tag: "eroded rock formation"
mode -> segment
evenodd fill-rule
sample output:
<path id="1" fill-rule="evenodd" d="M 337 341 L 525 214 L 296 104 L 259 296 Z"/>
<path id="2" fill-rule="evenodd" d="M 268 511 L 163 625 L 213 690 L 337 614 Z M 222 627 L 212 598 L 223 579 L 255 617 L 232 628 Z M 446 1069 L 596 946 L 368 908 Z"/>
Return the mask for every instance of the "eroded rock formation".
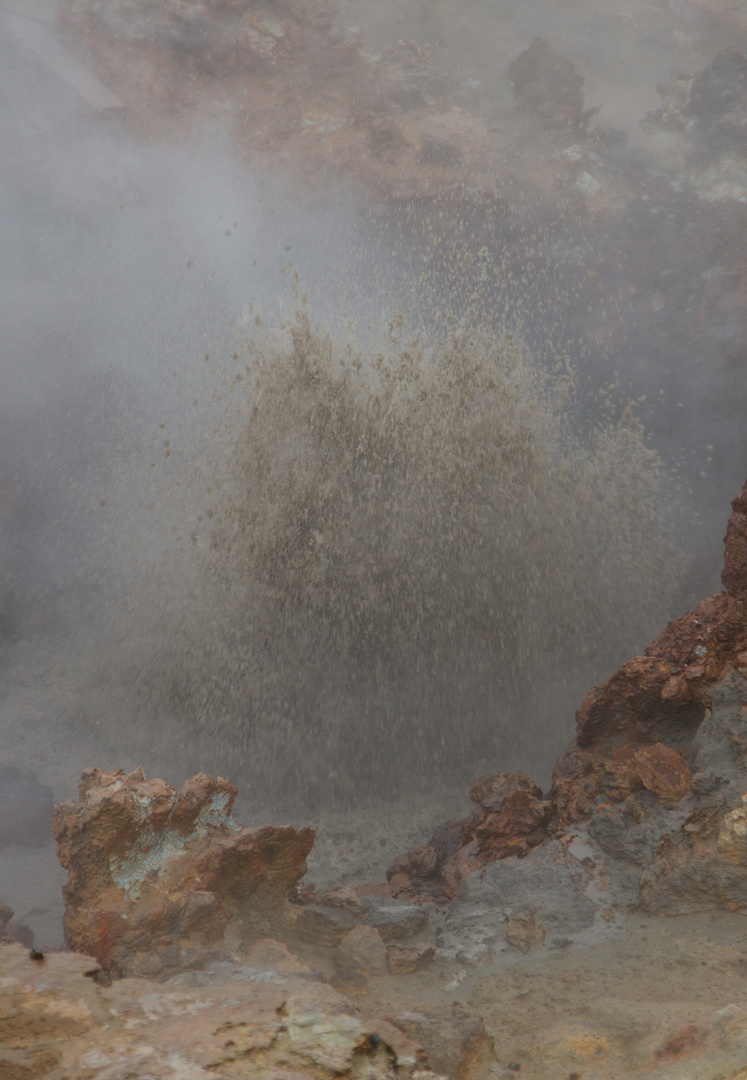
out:
<path id="1" fill-rule="evenodd" d="M 87 1080 L 94 1076 L 123 1080 L 128 1077 L 183 1078 L 252 1076 L 290 1080 L 296 1078 L 366 1077 L 370 1080 L 437 1080 L 426 1066 L 424 1049 L 391 1023 L 363 1019 L 353 1006 L 330 987 L 295 974 L 283 975 L 243 968 L 224 970 L 221 981 L 206 979 L 207 986 L 176 980 L 175 986 L 128 978 L 103 988 L 96 984 L 96 964 L 77 953 L 58 953 L 34 960 L 20 945 L 0 947 L 0 1074 L 37 1080 Z"/>
<path id="2" fill-rule="evenodd" d="M 208 957 L 237 955 L 258 938 L 286 935 L 298 913 L 287 898 L 305 871 L 305 860 L 314 842 L 314 830 L 269 826 L 253 829 L 239 827 L 230 816 L 237 789 L 229 781 L 200 774 L 186 781 L 179 792 L 161 780 L 146 780 L 141 768 L 129 773 L 87 769 L 80 780 L 80 802 L 55 806 L 52 823 L 60 861 L 70 876 L 64 890 L 66 940 L 72 949 L 93 955 L 104 970 L 120 975 L 158 975 L 202 965 Z"/>
<path id="3" fill-rule="evenodd" d="M 747 844 L 743 838 L 747 779 L 747 611 L 743 602 L 747 594 L 747 485 L 734 501 L 725 541 L 724 591 L 705 599 L 695 610 L 670 623 L 643 656 L 632 659 L 602 685 L 590 691 L 578 712 L 576 738 L 556 766 L 552 791 L 555 831 L 588 821 L 590 835 L 607 853 L 642 866 L 641 902 L 648 910 L 675 913 L 720 906 L 747 910 Z"/>
<path id="4" fill-rule="evenodd" d="M 604 683 L 590 690 L 576 715 L 576 737 L 556 765 L 548 799 L 524 774 L 483 777 L 469 794 L 479 807 L 470 817 L 442 830 L 427 846 L 411 850 L 392 865 L 388 873 L 390 894 L 411 902 L 446 901 L 475 893 L 464 879 L 480 869 L 483 883 L 494 880 L 484 867 L 509 857 L 509 875 L 501 871 L 499 891 L 508 905 L 514 883 L 525 876 L 512 856 L 522 858 L 551 837 L 564 841 L 586 831 L 599 851 L 643 869 L 638 900 L 649 911 L 676 913 L 719 907 L 747 911 L 747 606 L 747 484 L 733 504 L 725 541 L 724 591 L 702 601 L 694 610 L 671 622 L 643 654 L 628 661 Z M 527 859 L 527 870 L 538 867 L 522 896 L 525 907 L 507 918 L 534 934 L 533 882 L 544 890 L 540 861 Z M 572 889 L 584 891 L 580 881 Z"/>
<path id="5" fill-rule="evenodd" d="M 543 798 L 541 789 L 524 773 L 484 776 L 473 784 L 468 797 L 477 804 L 475 811 L 465 820 L 443 829 L 425 846 L 412 849 L 393 863 L 386 873 L 394 896 L 417 903 L 452 900 L 458 895 L 461 882 L 465 875 L 493 861 L 511 856 L 523 856 L 548 837 L 547 826 L 552 814 L 552 803 Z"/>

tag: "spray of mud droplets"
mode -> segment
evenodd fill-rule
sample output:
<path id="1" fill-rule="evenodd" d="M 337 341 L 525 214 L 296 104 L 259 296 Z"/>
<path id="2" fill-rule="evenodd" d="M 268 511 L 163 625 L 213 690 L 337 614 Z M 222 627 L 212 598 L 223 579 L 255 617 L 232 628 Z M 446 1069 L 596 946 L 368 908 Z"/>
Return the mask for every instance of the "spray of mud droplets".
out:
<path id="1" fill-rule="evenodd" d="M 516 339 L 460 328 L 427 345 L 394 319 L 383 346 L 373 349 L 315 327 L 302 306 L 283 327 L 248 334 L 235 352 L 239 374 L 224 410 L 234 418 L 211 436 L 205 500 L 190 539 L 193 563 L 168 593 L 162 577 L 150 635 L 139 613 L 141 653 L 126 667 L 144 727 L 181 751 L 184 766 L 220 770 L 248 784 L 262 803 L 314 807 L 404 787 L 415 793 L 446 782 L 462 784 L 481 772 L 522 767 L 542 776 L 569 737 L 573 711 L 585 688 L 642 645 L 661 622 L 676 576 L 662 513 L 662 472 L 631 419 L 576 434 L 571 376 L 537 366 Z"/>

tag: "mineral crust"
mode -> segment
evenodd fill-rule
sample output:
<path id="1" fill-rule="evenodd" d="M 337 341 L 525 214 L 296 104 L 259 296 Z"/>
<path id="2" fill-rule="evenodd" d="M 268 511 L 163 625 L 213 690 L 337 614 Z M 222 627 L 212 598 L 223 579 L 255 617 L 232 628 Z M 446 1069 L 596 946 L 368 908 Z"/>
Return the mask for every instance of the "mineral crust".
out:
<path id="1" fill-rule="evenodd" d="M 79 785 L 80 801 L 55 806 L 52 825 L 60 861 L 69 874 L 64 890 L 66 940 L 71 949 L 94 956 L 105 971 L 117 975 L 160 975 L 200 966 L 217 955 L 236 956 L 259 938 L 287 936 L 299 909 L 290 906 L 289 896 L 306 870 L 305 860 L 314 842 L 314 830 L 277 826 L 241 829 L 230 816 L 237 788 L 226 780 L 198 773 L 177 791 L 162 780 L 146 780 L 141 767 L 126 775 L 121 769 L 113 773 L 91 768 L 84 771 Z"/>

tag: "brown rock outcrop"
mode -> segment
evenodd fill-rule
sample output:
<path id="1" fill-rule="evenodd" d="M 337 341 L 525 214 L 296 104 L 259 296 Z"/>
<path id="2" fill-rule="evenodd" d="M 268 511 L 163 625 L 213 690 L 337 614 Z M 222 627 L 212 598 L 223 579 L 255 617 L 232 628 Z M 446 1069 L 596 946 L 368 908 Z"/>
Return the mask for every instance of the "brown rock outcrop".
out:
<path id="1" fill-rule="evenodd" d="M 141 768 L 129 773 L 86 769 L 79 784 L 80 802 L 56 805 L 52 818 L 59 859 L 70 876 L 64 889 L 66 938 L 70 948 L 93 955 L 104 970 L 119 975 L 153 975 L 202 966 L 206 959 L 222 954 L 233 956 L 259 938 L 284 936 L 295 921 L 296 912 L 287 899 L 305 870 L 305 860 L 314 842 L 314 830 L 269 826 L 253 829 L 239 827 L 230 818 L 237 789 L 229 781 L 200 774 L 186 781 L 179 792 L 161 780 L 146 781 Z"/>
<path id="2" fill-rule="evenodd" d="M 486 775 L 472 785 L 469 796 L 478 806 L 469 817 L 444 829 L 432 839 L 429 845 L 412 849 L 393 863 L 387 871 L 387 878 L 396 897 L 418 903 L 432 900 L 440 902 L 456 898 L 463 876 L 491 862 L 511 856 L 523 856 L 548 837 L 547 827 L 552 815 L 552 803 L 543 798 L 541 789 L 525 773 Z"/>
<path id="3" fill-rule="evenodd" d="M 555 831 L 588 821 L 591 837 L 609 854 L 641 865 L 640 903 L 651 912 L 684 913 L 717 907 L 747 911 L 747 847 L 744 841 L 747 792 L 747 605 L 747 484 L 734 501 L 725 540 L 724 591 L 706 598 L 695 610 L 671 622 L 655 642 L 587 696 L 577 714 L 576 738 L 555 767 L 552 793 Z"/>
<path id="4" fill-rule="evenodd" d="M 651 912 L 677 913 L 719 907 L 747 912 L 747 637 L 747 484 L 734 502 L 725 540 L 724 591 L 702 601 L 694 610 L 671 622 L 649 647 L 588 693 L 576 715 L 576 737 L 555 767 L 549 799 L 525 774 L 487 776 L 474 784 L 469 796 L 479 806 L 470 817 L 445 828 L 424 847 L 413 849 L 393 863 L 387 874 L 391 895 L 414 903 L 450 901 L 470 888 L 465 875 L 510 856 L 524 856 L 551 836 L 563 838 L 583 823 L 593 841 L 607 854 L 642 867 L 639 902 Z M 529 922 L 514 931 L 518 944 L 531 934 Z"/>
<path id="5" fill-rule="evenodd" d="M 721 579 L 724 587 L 729 595 L 739 600 L 747 599 L 747 482 L 743 490 L 732 503 L 732 513 L 729 519 L 725 541 L 725 564 Z"/>
<path id="6" fill-rule="evenodd" d="M 642 655 L 631 659 L 605 682 L 588 693 L 576 715 L 576 738 L 555 767 L 551 797 L 555 806 L 555 827 L 586 819 L 600 801 L 621 802 L 643 787 L 667 803 L 686 796 L 690 786 L 689 768 L 685 756 L 710 704 L 713 689 L 732 673 L 744 668 L 747 660 L 747 612 L 741 600 L 747 593 L 747 485 L 735 501 L 725 540 L 725 569 L 722 577 L 727 591 L 707 597 L 696 609 L 671 622 Z"/>
<path id="7" fill-rule="evenodd" d="M 422 1048 L 386 1021 L 363 1020 L 352 1004 L 326 985 L 291 975 L 278 977 L 272 984 L 252 980 L 245 967 L 214 985 L 164 985 L 129 977 L 102 989 L 92 977 L 96 968 L 90 958 L 73 953 L 51 954 L 36 963 L 20 945 L 0 947 L 0 1075 L 35 1080 L 89 1080 L 94 1076 L 122 1080 L 133 1077 L 166 1078 L 231 1078 L 247 1076 L 285 1080 L 367 1077 L 371 1080 L 438 1080 L 427 1068 Z"/>

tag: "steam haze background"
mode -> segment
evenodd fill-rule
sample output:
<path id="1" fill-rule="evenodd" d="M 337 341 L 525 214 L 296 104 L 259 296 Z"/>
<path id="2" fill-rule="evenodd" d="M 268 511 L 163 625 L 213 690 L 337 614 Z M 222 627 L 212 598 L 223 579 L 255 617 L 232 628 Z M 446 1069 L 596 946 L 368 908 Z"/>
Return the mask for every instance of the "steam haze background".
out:
<path id="1" fill-rule="evenodd" d="M 248 360 L 256 310 L 270 327 L 292 314 L 295 271 L 313 317 L 343 349 L 351 319 L 364 357 L 379 348 L 391 317 L 404 313 L 406 333 L 453 314 L 499 334 L 504 316 L 540 363 L 553 363 L 552 326 L 541 305 L 560 292 L 566 301 L 557 352 L 570 355 L 578 387 L 563 421 L 588 444 L 599 424 L 612 431 L 628 400 L 647 395 L 639 414 L 668 479 L 661 484 L 661 544 L 655 559 L 642 550 L 637 586 L 662 582 L 660 559 L 672 548 L 687 557 L 680 585 L 659 613 L 646 612 L 616 632 L 614 611 L 604 613 L 605 648 L 560 683 L 541 684 L 524 709 L 506 708 L 502 738 L 462 759 L 454 790 L 477 772 L 521 767 L 546 782 L 553 759 L 568 741 L 581 693 L 647 641 L 667 620 L 719 586 L 721 546 L 729 501 L 745 481 L 744 344 L 732 326 L 691 341 L 682 330 L 684 309 L 702 285 L 701 262 L 694 268 L 687 210 L 673 209 L 668 250 L 646 251 L 648 207 L 626 227 L 601 234 L 589 218 L 549 224 L 530 208 L 509 216 L 486 256 L 490 267 L 521 262 L 526 279 L 488 289 L 479 305 L 469 304 L 480 270 L 446 257 L 421 274 L 422 232 L 404 230 L 349 179 L 301 193 L 293 178 L 246 161 L 221 117 L 189 140 L 138 137 L 120 109 L 95 110 L 13 35 L 13 23 L 0 14 L 0 320 L 0 660 L 3 761 L 33 770 L 58 799 L 74 797 L 76 777 L 86 765 L 134 767 L 180 784 L 186 770 L 236 768 L 229 778 L 246 787 L 242 809 L 251 818 L 300 811 L 288 788 L 273 793 L 274 775 L 238 735 L 241 711 L 199 715 L 186 700 L 179 716 L 172 700 L 143 691 L 143 684 L 166 685 L 153 671 L 182 657 L 185 627 L 200 658 L 214 672 L 227 637 L 224 625 L 211 638 L 216 587 L 184 547 L 211 501 L 204 493 L 229 460 L 241 435 L 243 391 L 229 388 Z M 544 5 L 415 3 L 343 6 L 342 22 L 361 25 L 372 50 L 406 37 L 435 42 L 455 79 L 480 85 L 476 107 L 485 117 L 513 105 L 507 65 L 540 32 L 585 75 L 586 104 L 603 104 L 604 123 L 630 131 L 620 168 L 636 163 L 640 140 L 637 124 L 659 102 L 656 85 L 704 65 L 725 42 L 709 23 L 675 25 L 669 8 L 650 9 L 649 51 L 624 32 L 627 17 L 590 4 Z M 657 288 L 651 267 L 681 279 L 682 307 L 653 325 L 644 300 L 630 301 L 627 339 L 596 345 L 584 285 L 587 263 L 605 261 L 604 286 L 614 292 L 623 251 L 629 267 L 639 257 L 642 298 Z M 362 783 L 366 755 L 357 750 L 352 776 L 342 781 L 348 759 L 344 736 L 327 744 L 329 773 L 301 786 L 311 815 L 324 815 L 334 787 L 347 805 L 401 796 L 387 790 L 381 754 L 398 757 L 396 738 L 384 751 L 381 732 L 372 743 L 374 781 Z M 484 242 L 478 227 L 457 240 L 444 236 L 444 250 L 458 260 Z M 342 707 L 348 726 L 355 722 L 356 699 Z M 426 766 L 412 787 L 429 790 Z M 610 382 L 616 383 L 609 408 L 601 405 Z M 470 728 L 469 710 L 452 722 Z M 538 684 L 549 668 L 538 656 Z"/>

